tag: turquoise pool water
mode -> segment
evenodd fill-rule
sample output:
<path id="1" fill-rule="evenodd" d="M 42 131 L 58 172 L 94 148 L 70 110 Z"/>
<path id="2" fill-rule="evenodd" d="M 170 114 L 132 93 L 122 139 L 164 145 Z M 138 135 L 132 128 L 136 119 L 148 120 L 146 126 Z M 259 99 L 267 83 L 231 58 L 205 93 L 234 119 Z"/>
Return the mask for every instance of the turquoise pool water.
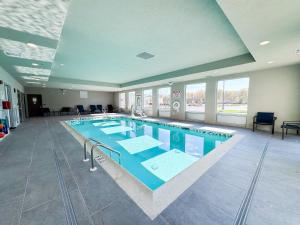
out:
<path id="1" fill-rule="evenodd" d="M 151 122 L 140 121 L 127 118 L 115 118 L 115 119 L 75 121 L 65 121 L 85 138 L 92 138 L 108 145 L 121 153 L 121 166 L 141 182 L 151 189 L 154 190 L 169 180 L 201 158 L 213 150 L 218 145 L 230 138 L 229 136 L 219 134 L 193 131 L 188 129 L 178 128 L 173 126 L 169 126 Z M 112 159 L 118 162 L 118 156 L 112 153 Z M 108 150 L 102 149 L 98 149 L 107 154 Z"/>

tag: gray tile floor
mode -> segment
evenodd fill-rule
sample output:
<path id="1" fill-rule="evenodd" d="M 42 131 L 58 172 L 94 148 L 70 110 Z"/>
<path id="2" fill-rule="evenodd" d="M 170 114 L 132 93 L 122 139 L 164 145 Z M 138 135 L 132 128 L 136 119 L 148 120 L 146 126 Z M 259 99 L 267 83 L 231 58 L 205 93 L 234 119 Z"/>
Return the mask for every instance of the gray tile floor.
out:
<path id="1" fill-rule="evenodd" d="M 60 125 L 59 120 L 67 119 L 67 117 L 47 117 L 28 120 L 16 129 L 12 133 L 4 142 L 0 143 L 0 225 L 63 225 L 67 224 L 63 202 L 55 164 L 53 149 L 57 152 L 59 163 L 75 213 L 78 225 L 188 225 L 233 224 L 244 197 L 248 190 L 265 144 L 269 141 L 269 146 L 258 182 L 252 200 L 246 222 L 249 225 L 262 225 L 266 224 L 279 225 L 300 225 L 300 136 L 289 136 L 283 142 L 278 134 L 273 136 L 263 132 L 253 132 L 243 129 L 236 129 L 245 136 L 240 142 L 152 222 L 142 211 L 110 177 L 102 168 L 93 173 L 89 173 L 89 164 L 82 163 L 82 148 L 76 140 Z"/>

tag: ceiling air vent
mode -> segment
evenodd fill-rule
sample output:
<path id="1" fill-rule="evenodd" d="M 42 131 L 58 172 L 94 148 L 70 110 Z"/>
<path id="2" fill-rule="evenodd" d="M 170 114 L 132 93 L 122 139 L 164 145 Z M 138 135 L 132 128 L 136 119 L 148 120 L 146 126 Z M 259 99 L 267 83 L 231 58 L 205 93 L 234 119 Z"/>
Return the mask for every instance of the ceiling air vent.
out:
<path id="1" fill-rule="evenodd" d="M 145 59 L 149 59 L 155 56 L 151 54 L 146 52 L 143 52 L 135 56 L 141 58 L 147 60 Z"/>

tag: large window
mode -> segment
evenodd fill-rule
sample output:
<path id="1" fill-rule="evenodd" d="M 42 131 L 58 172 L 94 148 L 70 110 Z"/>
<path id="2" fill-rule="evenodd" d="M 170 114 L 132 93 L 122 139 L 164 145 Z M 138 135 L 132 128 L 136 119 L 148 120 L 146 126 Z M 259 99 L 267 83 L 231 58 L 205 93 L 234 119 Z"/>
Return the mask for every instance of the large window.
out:
<path id="1" fill-rule="evenodd" d="M 168 110 L 170 109 L 171 93 L 171 89 L 170 87 L 166 87 L 164 88 L 160 88 L 159 91 L 159 109 L 168 109 Z"/>
<path id="2" fill-rule="evenodd" d="M 146 89 L 148 90 L 144 90 L 143 93 L 143 108 L 146 109 L 152 109 L 152 89 Z"/>
<path id="3" fill-rule="evenodd" d="M 119 96 L 119 106 L 121 109 L 125 109 L 126 105 L 126 99 L 125 101 L 126 96 L 125 98 L 125 93 L 120 93 Z"/>
<path id="4" fill-rule="evenodd" d="M 247 113 L 248 96 L 249 78 L 239 78 L 241 79 L 225 80 L 218 81 L 217 100 L 217 111 L 221 113 L 245 114 Z"/>
<path id="5" fill-rule="evenodd" d="M 186 85 L 186 111 L 189 112 L 205 112 L 205 98 L 206 84 L 204 83 L 198 83 L 196 84 L 192 84 Z"/>
<path id="6" fill-rule="evenodd" d="M 133 91 L 134 92 L 129 92 L 128 95 L 128 105 L 127 105 L 129 110 L 131 110 L 131 108 L 134 104 L 135 106 L 135 92 Z"/>

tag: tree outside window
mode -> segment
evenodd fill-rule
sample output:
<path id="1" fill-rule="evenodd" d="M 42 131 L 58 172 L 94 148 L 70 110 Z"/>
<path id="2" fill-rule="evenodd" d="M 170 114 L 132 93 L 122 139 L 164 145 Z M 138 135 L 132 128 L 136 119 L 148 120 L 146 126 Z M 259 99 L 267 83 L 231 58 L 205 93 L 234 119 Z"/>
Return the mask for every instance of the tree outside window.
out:
<path id="1" fill-rule="evenodd" d="M 159 91 L 159 109 L 170 109 L 171 95 L 171 89 L 170 87 L 166 87 L 164 88 L 160 88 Z"/>
<path id="2" fill-rule="evenodd" d="M 197 84 L 192 84 L 186 85 L 186 111 L 189 112 L 198 112 L 202 113 L 205 112 L 205 100 L 206 84 L 204 83 L 195 83 Z"/>
<path id="3" fill-rule="evenodd" d="M 218 81 L 217 98 L 217 111 L 220 113 L 246 114 L 247 114 L 248 100 L 248 98 L 249 78 L 238 78 L 240 79 L 224 80 Z"/>

